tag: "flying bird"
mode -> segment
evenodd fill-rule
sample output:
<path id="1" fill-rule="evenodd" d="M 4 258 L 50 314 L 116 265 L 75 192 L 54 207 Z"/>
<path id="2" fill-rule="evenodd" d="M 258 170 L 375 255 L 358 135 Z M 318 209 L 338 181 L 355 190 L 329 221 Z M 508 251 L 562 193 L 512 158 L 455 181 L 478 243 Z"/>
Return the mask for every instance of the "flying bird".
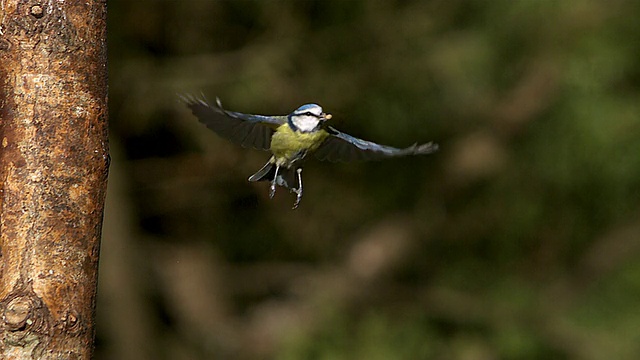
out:
<path id="1" fill-rule="evenodd" d="M 357 138 L 342 132 L 327 124 L 333 115 L 324 112 L 321 106 L 314 104 L 304 104 L 288 115 L 276 116 L 255 115 L 225 110 L 218 97 L 215 104 L 209 104 L 204 97 L 200 99 L 190 95 L 179 96 L 200 122 L 220 136 L 242 146 L 271 152 L 272 156 L 265 165 L 248 179 L 252 182 L 261 181 L 270 181 L 269 197 L 274 198 L 277 185 L 286 188 L 297 195 L 292 209 L 297 209 L 303 195 L 302 177 L 302 166 L 307 157 L 313 153 L 317 159 L 338 162 L 344 162 L 364 160 L 377 160 L 394 157 L 413 155 L 430 154 L 438 150 L 438 145 L 432 142 L 420 145 L 414 144 L 406 148 L 397 148 L 380 144 Z"/>

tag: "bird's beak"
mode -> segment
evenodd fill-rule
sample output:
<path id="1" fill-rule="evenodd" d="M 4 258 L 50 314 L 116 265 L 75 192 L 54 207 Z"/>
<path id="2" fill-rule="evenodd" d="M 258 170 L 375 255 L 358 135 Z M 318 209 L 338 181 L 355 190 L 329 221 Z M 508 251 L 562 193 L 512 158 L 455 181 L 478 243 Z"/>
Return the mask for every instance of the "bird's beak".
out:
<path id="1" fill-rule="evenodd" d="M 324 114 L 324 119 L 326 120 L 330 120 L 332 117 L 332 115 L 330 114 Z"/>

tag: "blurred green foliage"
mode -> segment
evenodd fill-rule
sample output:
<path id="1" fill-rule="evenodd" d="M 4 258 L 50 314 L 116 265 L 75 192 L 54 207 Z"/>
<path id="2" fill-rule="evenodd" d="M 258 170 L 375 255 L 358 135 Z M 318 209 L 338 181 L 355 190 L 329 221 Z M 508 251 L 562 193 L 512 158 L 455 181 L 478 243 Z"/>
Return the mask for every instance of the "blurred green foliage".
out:
<path id="1" fill-rule="evenodd" d="M 639 1 L 472 0 L 320 1 L 114 1 L 109 2 L 110 115 L 115 176 L 123 178 L 120 190 L 110 190 L 111 201 L 130 210 L 108 212 L 105 227 L 122 225 L 108 216 L 126 218 L 130 257 L 102 261 L 103 273 L 111 274 L 110 266 L 132 269 L 142 288 L 122 286 L 123 279 L 101 280 L 100 313 L 118 310 L 118 292 L 138 292 L 131 305 L 148 325 L 136 333 L 140 339 L 136 350 L 117 344 L 117 320 L 100 322 L 98 356 L 104 359 L 142 358 L 200 359 L 219 358 L 328 359 L 637 359 L 640 355 L 640 31 Z M 436 155 L 383 162 L 350 164 L 310 162 L 305 169 L 305 196 L 298 211 L 289 210 L 294 197 L 280 190 L 270 202 L 267 186 L 245 181 L 269 156 L 264 153 L 235 147 L 203 129 L 177 100 L 176 92 L 219 96 L 227 108 L 248 113 L 285 114 L 305 102 L 317 102 L 334 115 L 335 127 L 359 137 L 398 146 L 434 140 L 443 149 Z M 102 251 L 109 254 L 110 239 L 106 234 Z M 189 289 L 210 289 L 206 295 Z"/>

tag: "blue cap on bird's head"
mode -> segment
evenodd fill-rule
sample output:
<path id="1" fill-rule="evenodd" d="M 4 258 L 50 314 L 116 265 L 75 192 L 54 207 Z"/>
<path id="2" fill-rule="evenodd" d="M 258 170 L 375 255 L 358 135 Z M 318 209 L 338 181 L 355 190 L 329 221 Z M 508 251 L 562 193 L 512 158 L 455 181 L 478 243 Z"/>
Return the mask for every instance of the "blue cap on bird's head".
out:
<path id="1" fill-rule="evenodd" d="M 310 113 L 314 115 L 319 116 L 322 112 L 322 107 L 317 104 L 305 104 L 296 109 L 294 112 L 295 115 L 299 115 L 307 113 Z"/>
<path id="2" fill-rule="evenodd" d="M 332 116 L 329 114 L 325 114 L 321 106 L 317 104 L 306 104 L 301 106 L 290 115 L 296 116 L 305 115 L 326 119 L 331 119 Z"/>

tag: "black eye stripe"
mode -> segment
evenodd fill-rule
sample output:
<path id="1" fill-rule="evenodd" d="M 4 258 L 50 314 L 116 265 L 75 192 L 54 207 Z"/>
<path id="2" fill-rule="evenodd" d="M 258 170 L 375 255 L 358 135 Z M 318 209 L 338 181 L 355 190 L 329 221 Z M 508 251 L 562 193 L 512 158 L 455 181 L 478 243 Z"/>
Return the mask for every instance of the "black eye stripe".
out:
<path id="1" fill-rule="evenodd" d="M 310 112 L 307 112 L 303 113 L 298 113 L 295 115 L 300 116 L 312 116 L 318 118 L 321 116 L 319 115 L 317 115 Z"/>

